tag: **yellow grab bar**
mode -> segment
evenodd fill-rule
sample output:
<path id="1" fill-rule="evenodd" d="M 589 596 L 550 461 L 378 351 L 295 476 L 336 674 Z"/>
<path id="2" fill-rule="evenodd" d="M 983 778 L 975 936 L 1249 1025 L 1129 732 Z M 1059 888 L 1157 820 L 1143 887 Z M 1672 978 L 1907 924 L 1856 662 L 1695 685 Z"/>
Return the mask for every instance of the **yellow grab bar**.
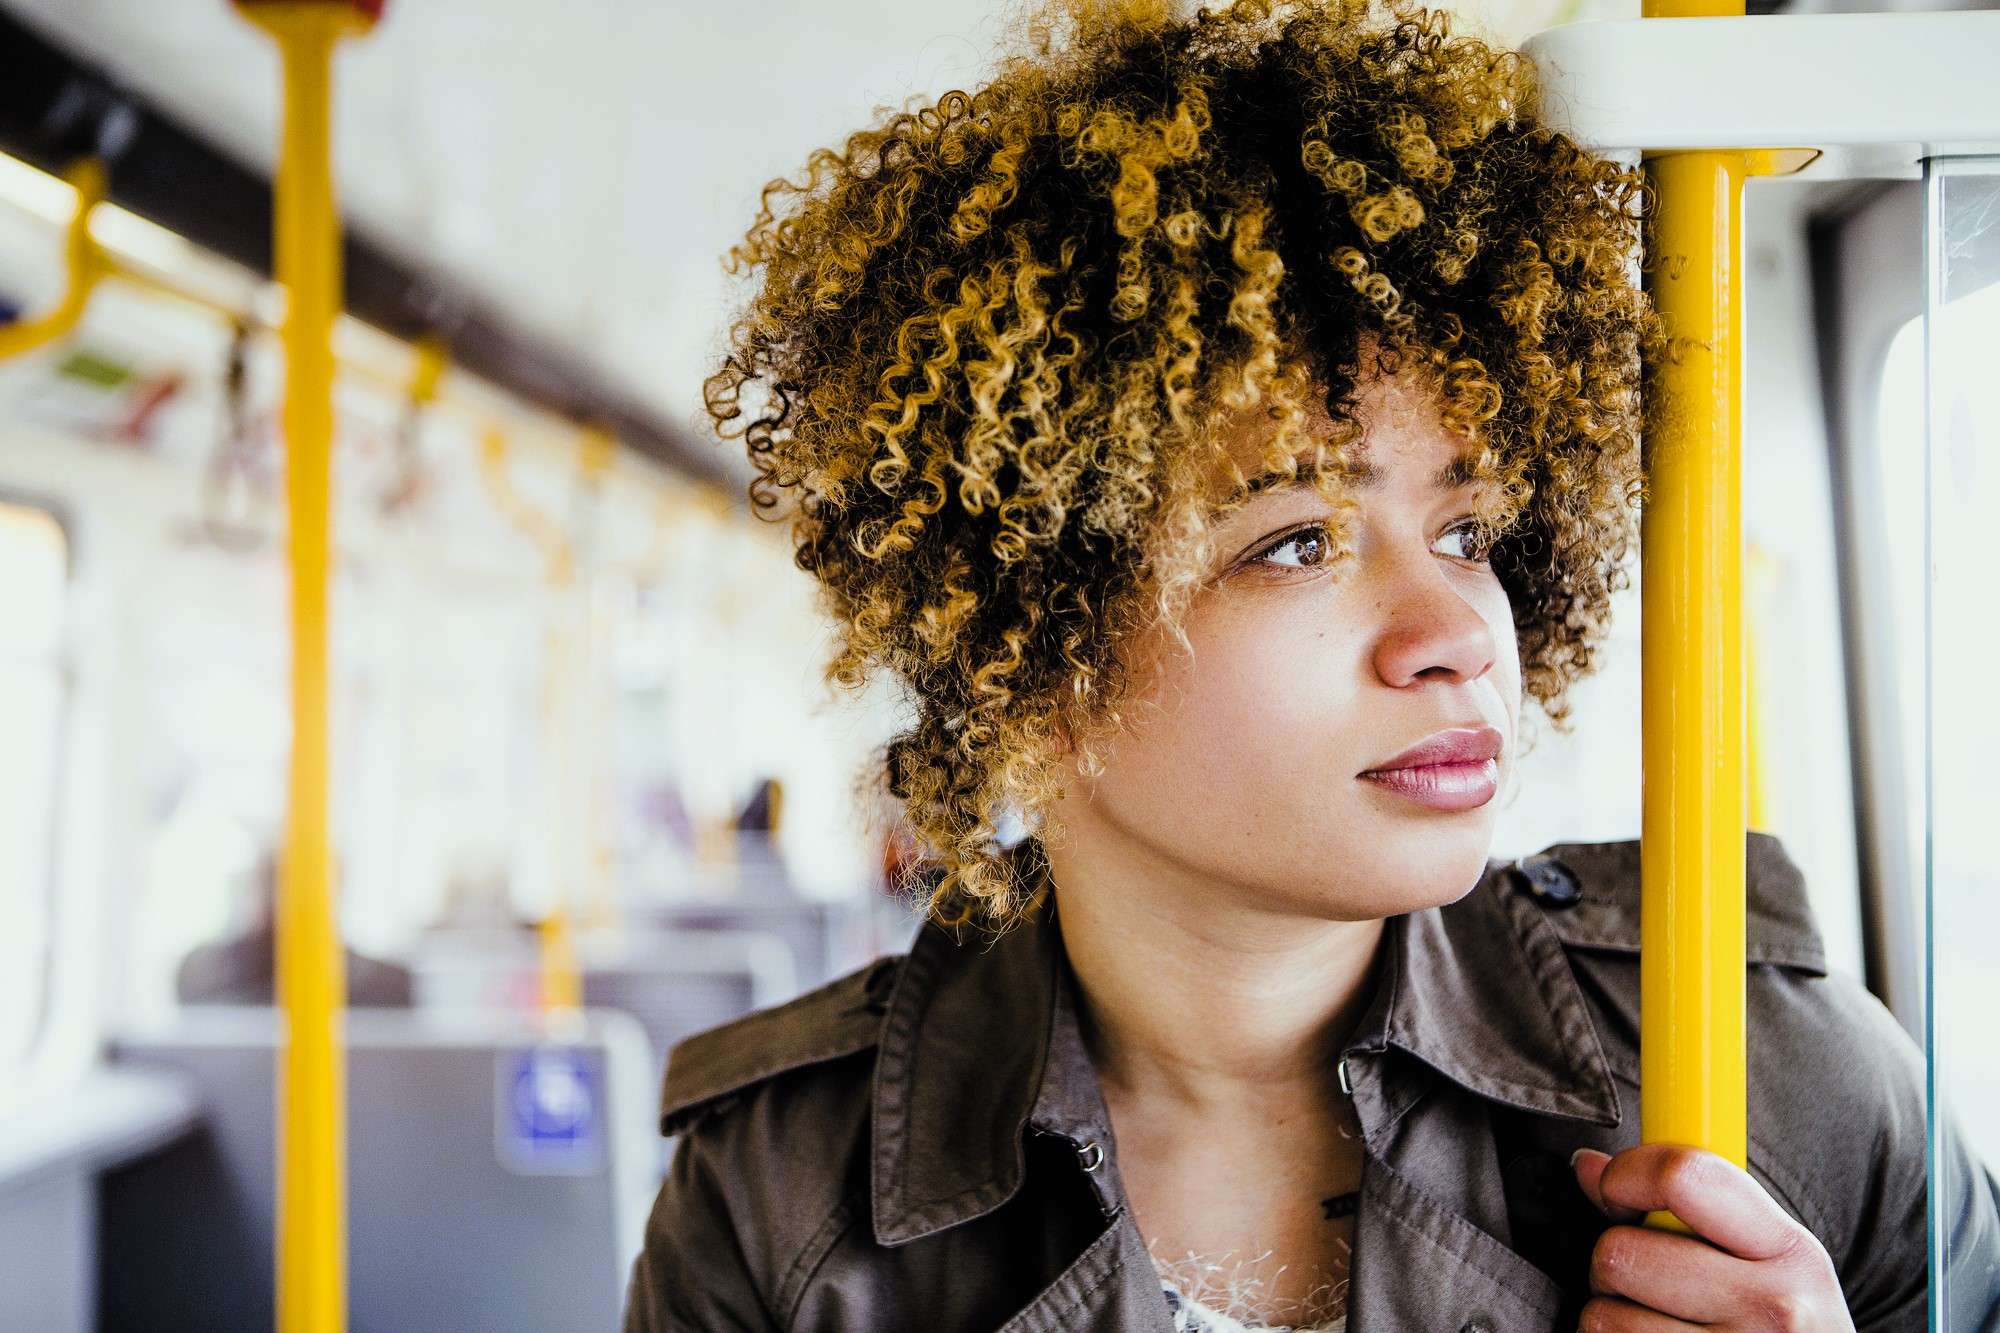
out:
<path id="1" fill-rule="evenodd" d="M 1813 148 L 1750 148 L 1647 154 L 1649 192 L 1647 287 L 1675 348 L 1649 381 L 1645 429 L 1647 495 L 1642 534 L 1642 723 L 1644 767 L 1641 867 L 1641 1139 L 1699 1146 L 1745 1166 L 1747 1153 L 1745 904 L 1746 828 L 1753 785 L 1745 631 L 1741 445 L 1743 326 L 1741 217 L 1745 177 L 1797 172 L 1819 155 Z M 1744 0 L 1641 0 L 1646 18 L 1741 16 Z M 1685 1230 L 1670 1213 L 1656 1213 L 1649 1224 Z"/>
<path id="2" fill-rule="evenodd" d="M 1642 0 L 1641 9 L 1642 17 L 1650 18 L 1743 16 L 1746 12 L 1745 0 Z"/>
<path id="3" fill-rule="evenodd" d="M 618 438 L 613 430 L 601 424 L 591 422 L 580 429 L 577 443 L 579 472 L 584 479 L 593 485 L 599 483 L 610 470 L 615 460 Z"/>
<path id="4" fill-rule="evenodd" d="M 62 176 L 77 192 L 76 213 L 66 228 L 64 249 L 67 280 L 63 296 L 50 311 L 0 328 L 0 361 L 25 353 L 67 335 L 77 325 L 97 284 L 109 269 L 106 259 L 90 235 L 90 219 L 96 207 L 105 197 L 107 186 L 105 169 L 99 159 L 87 158 L 74 163 Z"/>
<path id="5" fill-rule="evenodd" d="M 490 500 L 521 532 L 532 540 L 544 557 L 546 582 L 553 588 L 565 586 L 572 580 L 574 561 L 571 543 L 557 522 L 548 513 L 522 496 L 512 483 L 507 467 L 509 448 L 506 436 L 496 428 L 482 433 L 480 454 L 481 474 Z"/>
<path id="6" fill-rule="evenodd" d="M 426 488 L 421 459 L 420 439 L 424 414 L 438 399 L 441 382 L 450 365 L 449 346 L 439 337 L 433 334 L 420 337 L 410 344 L 413 362 L 396 438 L 394 476 L 384 489 L 380 502 L 384 514 L 404 510 L 420 502 Z"/>
<path id="7" fill-rule="evenodd" d="M 584 923 L 598 931 L 616 931 L 623 927 L 615 883 L 615 854 L 604 838 L 602 813 L 607 803 L 603 764 L 586 760 L 582 779 L 586 788 L 586 820 L 582 835 L 584 862 L 581 904 Z M 616 459 L 617 437 L 612 427 L 593 422 L 581 427 L 577 443 L 578 476 L 593 495 L 600 495 Z M 605 650 L 606 618 L 596 596 L 587 595 L 580 669 L 587 690 L 598 679 L 597 666 Z M 582 737 L 603 735 L 610 725 L 603 713 L 601 692 L 590 688 L 589 701 L 584 707 Z M 603 568 L 601 551 L 591 563 L 593 569 Z"/>
<path id="8" fill-rule="evenodd" d="M 574 943 L 572 878 L 575 869 L 562 836 L 552 836 L 550 846 L 556 877 L 555 900 L 539 928 L 541 984 L 540 1000 L 543 1019 L 553 1033 L 561 1033 L 572 1024 L 581 1006 L 582 984 Z M 542 550 L 548 589 L 558 613 L 565 607 L 575 576 L 574 545 L 553 517 L 518 493 L 507 471 L 507 438 L 495 429 L 481 436 L 481 473 L 493 504 Z M 544 723 L 548 747 L 545 809 L 552 813 L 565 808 L 570 775 L 567 762 L 571 738 L 568 725 L 570 676 L 568 646 L 559 614 L 550 618 L 545 651 Z"/>
<path id="9" fill-rule="evenodd" d="M 341 37 L 368 28 L 370 14 L 351 0 L 242 0 L 242 13 L 275 39 L 283 61 L 284 113 L 275 195 L 275 273 L 288 295 L 283 331 L 287 373 L 282 423 L 286 440 L 293 641 L 292 682 L 293 736 L 288 809 L 277 916 L 278 989 L 285 1027 L 278 1083 L 277 1327 L 280 1333 L 344 1333 L 346 1324 L 345 1089 L 343 1057 L 344 964 L 335 905 L 329 833 L 328 607 L 334 319 L 341 305 L 340 229 L 330 164 L 332 52 Z"/>
<path id="10" fill-rule="evenodd" d="M 1647 287 L 1677 349 L 1654 373 L 1646 409 L 1647 498 L 1642 529 L 1642 723 L 1644 770 L 1641 866 L 1641 1128 L 1643 1141 L 1689 1144 L 1746 1164 L 1745 948 L 1746 718 L 1740 453 L 1741 205 L 1747 158 L 1743 151 L 1649 154 L 1645 166 L 1651 190 Z M 1647 18 L 1742 16 L 1744 0 L 1641 0 Z M 1686 1230 L 1670 1213 L 1655 1213 L 1649 1224 Z"/>
<path id="11" fill-rule="evenodd" d="M 1668 153 L 1647 158 L 1652 197 L 1649 288 L 1678 351 L 1654 372 L 1646 422 L 1647 494 L 1642 537 L 1642 717 L 1644 769 L 1641 931 L 1641 1126 L 1643 1140 L 1701 1146 L 1743 1166 L 1746 1156 L 1744 898 L 1746 789 L 1740 429 L 1740 209 L 1746 157 L 1741 151 Z M 1679 1220 L 1657 1213 L 1650 1222 L 1679 1229 Z"/>

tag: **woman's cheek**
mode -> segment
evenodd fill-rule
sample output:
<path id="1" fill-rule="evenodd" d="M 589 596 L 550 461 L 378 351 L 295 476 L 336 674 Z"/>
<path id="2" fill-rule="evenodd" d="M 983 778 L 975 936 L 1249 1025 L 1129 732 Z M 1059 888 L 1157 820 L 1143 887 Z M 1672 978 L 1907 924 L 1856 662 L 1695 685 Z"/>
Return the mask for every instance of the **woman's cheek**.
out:
<path id="1" fill-rule="evenodd" d="M 1488 625 L 1494 646 L 1493 666 L 1487 674 L 1488 683 L 1503 704 L 1508 723 L 1508 754 L 1511 758 L 1522 699 L 1522 682 L 1518 639 L 1511 603 L 1497 576 L 1488 571 L 1479 582 L 1464 593 L 1468 602 Z"/>
<path id="2" fill-rule="evenodd" d="M 1204 777 L 1202 801 L 1213 810 L 1217 803 L 1242 800 L 1273 815 L 1291 799 L 1309 800 L 1324 780 L 1347 764 L 1339 748 L 1352 727 L 1342 725 L 1355 705 L 1352 696 L 1353 667 L 1338 660 L 1353 647 L 1325 627 L 1308 627 L 1292 616 L 1256 613 L 1255 607 L 1193 616 L 1187 624 L 1190 652 L 1172 647 L 1155 659 L 1129 711 L 1131 728 L 1113 741 L 1111 762 L 1134 782 L 1149 785 L 1197 773 Z"/>

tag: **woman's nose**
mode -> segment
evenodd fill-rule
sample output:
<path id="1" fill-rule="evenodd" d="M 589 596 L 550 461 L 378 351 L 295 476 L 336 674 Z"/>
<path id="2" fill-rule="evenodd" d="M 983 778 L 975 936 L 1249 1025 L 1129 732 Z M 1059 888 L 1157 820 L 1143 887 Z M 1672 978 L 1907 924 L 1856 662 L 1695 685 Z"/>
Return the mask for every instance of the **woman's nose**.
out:
<path id="1" fill-rule="evenodd" d="M 1375 651 L 1375 668 L 1381 680 L 1395 689 L 1427 682 L 1466 683 L 1482 677 L 1496 662 L 1496 640 L 1493 626 L 1451 581 L 1436 557 L 1428 555 L 1399 563 L 1397 571 L 1378 590 L 1381 619 Z"/>

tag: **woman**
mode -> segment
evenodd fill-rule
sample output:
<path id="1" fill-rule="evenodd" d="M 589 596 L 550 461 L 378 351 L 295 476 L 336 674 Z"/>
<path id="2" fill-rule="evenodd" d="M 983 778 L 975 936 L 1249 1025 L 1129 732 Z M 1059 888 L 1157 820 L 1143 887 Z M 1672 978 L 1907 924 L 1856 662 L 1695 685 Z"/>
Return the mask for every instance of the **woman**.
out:
<path id="1" fill-rule="evenodd" d="M 1532 72 L 1516 55 L 1451 36 L 1441 16 L 1325 0 L 1253 0 L 1189 15 L 1163 0 L 1047 8 L 988 87 L 888 118 L 773 187 L 735 261 L 760 279 L 707 399 L 719 426 L 747 440 L 761 502 L 784 511 L 842 635 L 831 675 L 851 685 L 885 672 L 905 689 L 912 720 L 886 751 L 886 777 L 933 865 L 929 924 L 909 954 L 684 1044 L 671 1060 L 663 1122 L 682 1139 L 633 1278 L 627 1329 L 1473 1330 L 1924 1327 L 1926 1290 L 1920 1061 L 1877 1004 L 1824 969 L 1797 875 L 1768 839 L 1750 845 L 1751 1172 L 1694 1149 L 1637 1145 L 1637 861 L 1633 846 L 1559 848 L 1518 868 L 1487 865 L 1495 802 L 1514 762 L 1524 702 L 1561 721 L 1564 689 L 1588 669 L 1633 532 L 1640 360 L 1662 342 L 1635 282 L 1637 178 L 1537 123 Z M 1695 1236 L 1627 1225 L 1667 1207 Z"/>

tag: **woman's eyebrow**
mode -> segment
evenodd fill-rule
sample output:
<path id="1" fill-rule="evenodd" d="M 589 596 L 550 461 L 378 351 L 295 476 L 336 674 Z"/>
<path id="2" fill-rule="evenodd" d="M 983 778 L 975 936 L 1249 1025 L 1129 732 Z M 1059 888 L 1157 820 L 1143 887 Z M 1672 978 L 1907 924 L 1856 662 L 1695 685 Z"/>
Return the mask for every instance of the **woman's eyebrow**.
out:
<path id="1" fill-rule="evenodd" d="M 1245 483 L 1248 495 L 1253 496 L 1269 491 L 1275 491 L 1310 485 L 1320 470 L 1312 463 L 1302 463 L 1294 473 L 1268 471 L 1250 479 Z M 1362 489 L 1370 487 L 1378 477 L 1377 470 L 1363 458 L 1350 463 L 1340 470 L 1353 484 Z"/>
<path id="2" fill-rule="evenodd" d="M 1248 496 L 1310 484 L 1319 469 L 1310 464 L 1302 464 L 1294 475 L 1275 470 L 1263 473 L 1245 482 Z M 1478 480 L 1467 461 L 1461 458 L 1445 464 L 1431 475 L 1432 488 L 1439 491 L 1451 491 L 1475 484 Z M 1357 489 L 1368 490 L 1379 478 L 1379 471 L 1364 458 L 1351 463 L 1343 469 L 1343 474 Z"/>

